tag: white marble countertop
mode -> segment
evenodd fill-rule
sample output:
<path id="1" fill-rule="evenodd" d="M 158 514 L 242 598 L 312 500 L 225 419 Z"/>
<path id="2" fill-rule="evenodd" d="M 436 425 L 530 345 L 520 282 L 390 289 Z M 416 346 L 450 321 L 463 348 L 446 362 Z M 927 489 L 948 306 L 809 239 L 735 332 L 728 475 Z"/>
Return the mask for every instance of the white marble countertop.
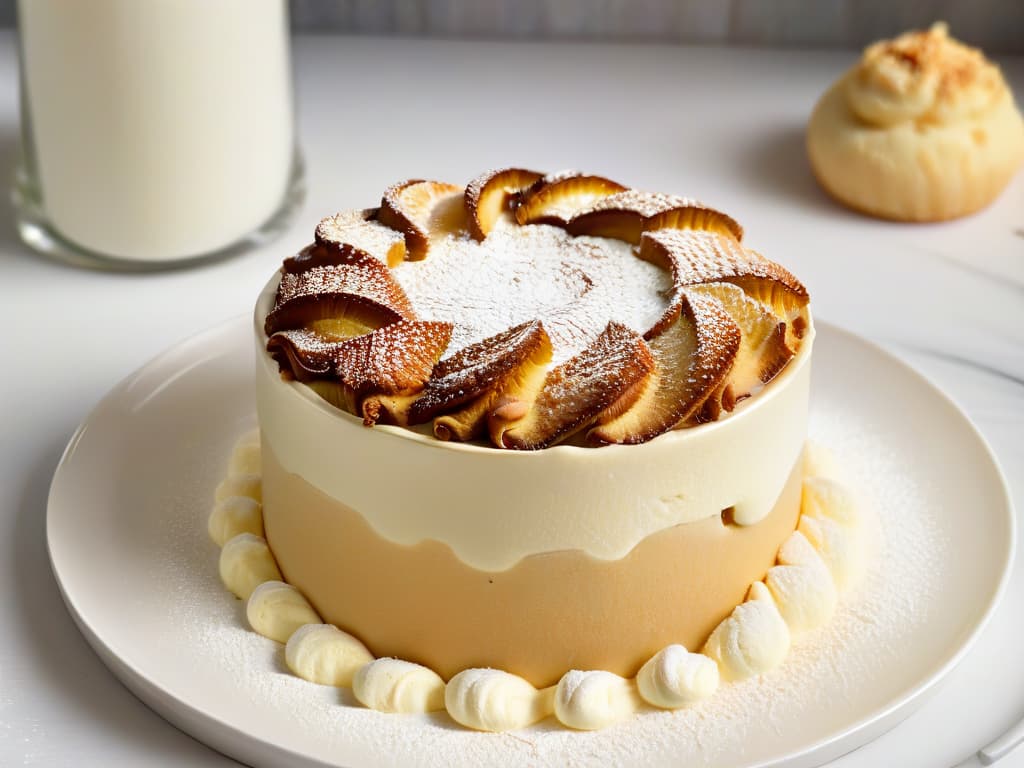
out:
<path id="1" fill-rule="evenodd" d="M 293 228 L 278 242 L 229 261 L 190 270 L 148 275 L 102 274 L 69 268 L 38 258 L 21 245 L 7 216 L 0 223 L 0 325 L 3 329 L 0 456 L 0 765 L 93 766 L 234 765 L 160 719 L 117 682 L 88 647 L 66 613 L 48 565 L 44 537 L 45 500 L 50 478 L 70 433 L 105 391 L 147 360 L 182 338 L 246 311 L 279 260 L 309 240 L 318 217 L 341 208 L 366 206 L 394 180 L 415 176 L 462 181 L 494 165 L 589 169 L 638 186 L 699 196 L 732 212 L 746 227 L 749 242 L 799 274 L 812 291 L 816 315 L 881 343 L 930 377 L 962 406 L 990 442 L 1008 477 L 1018 510 L 1024 506 L 1024 173 L 990 209 L 957 223 L 912 226 L 877 222 L 836 207 L 816 188 L 804 158 L 801 131 L 815 99 L 852 59 L 852 54 L 695 48 L 423 42 L 321 37 L 299 39 L 295 46 L 301 138 L 309 169 L 308 201 Z M 1024 715 L 1024 657 L 1018 646 L 1024 627 L 1024 568 L 1018 563 L 1009 592 L 979 643 L 926 706 L 880 739 L 832 764 L 838 768 L 952 765 Z M 0 177 L 7 178 L 16 153 L 18 122 L 14 39 L 0 35 Z M 1024 98 L 1024 58 L 1002 62 L 1019 98 Z M 1023 754 L 1007 764 L 1024 765 Z"/>

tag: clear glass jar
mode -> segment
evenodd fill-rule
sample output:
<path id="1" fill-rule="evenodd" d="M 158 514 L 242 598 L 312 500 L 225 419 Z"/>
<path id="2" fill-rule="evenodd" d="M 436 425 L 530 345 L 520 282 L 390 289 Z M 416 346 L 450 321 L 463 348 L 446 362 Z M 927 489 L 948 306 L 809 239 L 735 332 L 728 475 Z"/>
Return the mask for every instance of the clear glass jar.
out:
<path id="1" fill-rule="evenodd" d="M 287 8 L 283 0 L 18 0 L 22 150 L 12 195 L 21 238 L 35 250 L 81 265 L 122 269 L 158 269 L 226 256 L 279 234 L 298 210 L 304 197 L 302 162 L 296 146 Z"/>

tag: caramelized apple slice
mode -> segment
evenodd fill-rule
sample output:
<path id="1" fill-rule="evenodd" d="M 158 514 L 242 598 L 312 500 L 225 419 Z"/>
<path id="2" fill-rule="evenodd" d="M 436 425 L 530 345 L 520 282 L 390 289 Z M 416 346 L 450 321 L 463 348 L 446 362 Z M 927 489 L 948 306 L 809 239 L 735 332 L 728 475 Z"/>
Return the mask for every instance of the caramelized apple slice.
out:
<path id="1" fill-rule="evenodd" d="M 692 422 L 693 425 L 714 421 L 720 418 L 723 412 L 729 412 L 735 407 L 736 399 L 727 376 L 715 389 L 707 399 L 696 414 L 683 422 L 686 423 Z"/>
<path id="2" fill-rule="evenodd" d="M 664 229 L 642 234 L 638 257 L 671 270 L 677 295 L 685 286 L 714 282 L 727 282 L 739 286 L 752 298 L 767 306 L 781 319 L 793 325 L 799 336 L 797 318 L 805 318 L 809 298 L 805 287 L 787 270 L 752 250 L 745 248 L 733 238 L 709 231 Z"/>
<path id="3" fill-rule="evenodd" d="M 328 244 L 316 242 L 307 246 L 294 256 L 285 259 L 282 266 L 282 272 L 293 274 L 298 274 L 317 267 L 327 267 L 343 265 L 350 265 L 371 268 L 382 263 L 379 259 L 362 250 L 346 244 Z"/>
<path id="4" fill-rule="evenodd" d="M 432 238 L 448 234 L 454 235 L 466 230 L 468 226 L 467 214 L 463 204 L 464 189 L 456 185 L 434 181 L 412 180 L 391 186 L 385 191 L 378 217 L 380 223 L 404 233 L 408 260 L 421 260 L 426 257 Z"/>
<path id="5" fill-rule="evenodd" d="M 552 350 L 549 341 L 545 338 L 542 344 L 493 389 L 458 410 L 436 417 L 433 424 L 434 436 L 441 440 L 466 441 L 483 436 L 488 430 L 488 422 L 491 414 L 507 403 L 530 393 L 534 397 L 543 384 L 552 356 Z"/>
<path id="6" fill-rule="evenodd" d="M 481 241 L 487 236 L 502 215 L 511 212 L 523 191 L 542 178 L 542 174 L 534 171 L 515 168 L 508 168 L 497 170 L 491 170 L 479 176 L 468 184 L 465 191 L 464 201 L 469 217 L 470 231 L 476 240 Z"/>
<path id="7" fill-rule="evenodd" d="M 308 382 L 316 378 L 332 375 L 334 368 L 334 357 L 341 340 L 328 340 L 314 330 L 303 329 L 274 332 L 268 341 L 267 350 L 278 363 L 282 373 L 303 382 Z"/>
<path id="8" fill-rule="evenodd" d="M 656 193 L 647 193 L 629 189 L 600 199 L 568 221 L 567 231 L 574 235 L 587 235 L 616 238 L 635 244 L 639 242 L 645 219 L 670 207 L 686 205 L 688 201 L 683 198 Z"/>
<path id="9" fill-rule="evenodd" d="M 550 343 L 540 321 L 529 321 L 461 349 L 453 355 L 437 364 L 421 397 L 412 410 L 410 416 L 416 424 L 428 421 L 441 413 L 463 405 L 496 388 L 540 348 L 545 347 L 550 360 Z"/>
<path id="10" fill-rule="evenodd" d="M 487 421 L 490 414 L 511 398 L 520 397 L 525 393 L 536 393 L 542 385 L 552 358 L 552 347 L 549 337 L 538 322 L 535 327 L 531 327 L 519 346 L 518 355 L 522 359 L 498 379 L 491 388 L 459 409 L 436 417 L 433 424 L 433 432 L 438 439 L 465 441 L 482 436 L 487 430 Z"/>
<path id="11" fill-rule="evenodd" d="M 737 286 L 727 283 L 709 283 L 687 288 L 688 295 L 699 294 L 714 297 L 723 305 L 741 331 L 741 342 L 737 357 L 728 377 L 732 397 L 736 402 L 753 394 L 779 373 L 795 353 L 786 343 L 786 323 L 780 320 L 771 310 L 748 296 Z M 732 405 L 724 402 L 725 410 L 732 410 Z"/>
<path id="12" fill-rule="evenodd" d="M 405 238 L 403 234 L 377 221 L 379 209 L 343 211 L 320 221 L 316 229 L 315 238 L 317 243 L 327 246 L 333 246 L 335 253 L 343 254 L 350 250 L 356 251 L 373 257 L 393 268 L 404 260 L 406 252 Z"/>
<path id="13" fill-rule="evenodd" d="M 579 354 L 548 372 L 538 392 L 510 392 L 497 403 L 498 407 L 491 413 L 488 425 L 492 441 L 499 447 L 534 450 L 550 446 L 590 424 L 602 411 L 626 408 L 641 395 L 654 368 L 654 360 L 647 345 L 639 335 L 620 323 L 610 322 L 596 340 Z"/>
<path id="14" fill-rule="evenodd" d="M 309 383 L 321 396 L 338 407 L 361 416 L 368 426 L 383 420 L 391 423 L 406 424 L 408 410 L 426 383 L 434 366 L 448 345 L 452 328 L 450 323 L 428 321 L 403 320 L 333 346 L 333 375 L 327 379 L 318 379 Z"/>
<path id="15" fill-rule="evenodd" d="M 570 172 L 563 172 L 544 177 L 523 193 L 521 202 L 516 211 L 516 219 L 519 224 L 530 224 L 543 223 L 564 226 L 578 213 L 590 207 L 597 201 L 609 195 L 626 190 L 624 186 L 607 178 Z"/>
<path id="16" fill-rule="evenodd" d="M 302 272 L 282 274 L 274 307 L 265 320 L 265 331 L 268 336 L 282 330 L 291 330 L 323 321 L 339 321 L 320 326 L 325 329 L 336 327 L 333 335 L 345 337 L 358 335 L 360 326 L 371 330 L 404 318 L 412 318 L 414 313 L 406 295 L 383 264 L 372 260 L 359 264 L 345 264 L 310 268 Z M 353 323 L 353 330 L 345 330 L 347 321 Z"/>
<path id="17" fill-rule="evenodd" d="M 683 229 L 703 229 L 742 239 L 742 228 L 731 217 L 696 201 L 672 195 L 627 190 L 600 199 L 570 220 L 566 229 L 573 235 L 588 235 L 615 238 L 638 245 L 643 231 L 672 227 Z"/>
<path id="18" fill-rule="evenodd" d="M 683 293 L 677 318 L 665 330 L 649 342 L 655 363 L 653 379 L 629 409 L 610 409 L 598 416 L 598 425 L 588 433 L 588 441 L 595 444 L 624 443 L 632 444 L 646 442 L 694 416 L 725 379 L 735 359 L 740 343 L 740 330 L 717 299 L 706 295 Z"/>
<path id="19" fill-rule="evenodd" d="M 743 228 L 737 221 L 727 214 L 696 201 L 687 201 L 686 205 L 674 206 L 645 218 L 644 231 L 653 231 L 663 229 L 693 229 L 710 231 L 733 237 L 737 242 L 743 239 Z"/>

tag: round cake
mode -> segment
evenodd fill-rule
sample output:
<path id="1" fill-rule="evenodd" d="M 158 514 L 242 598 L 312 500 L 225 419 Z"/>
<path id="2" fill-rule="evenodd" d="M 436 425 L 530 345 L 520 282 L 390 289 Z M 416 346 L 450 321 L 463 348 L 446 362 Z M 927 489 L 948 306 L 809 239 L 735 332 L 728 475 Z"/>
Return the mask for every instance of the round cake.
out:
<path id="1" fill-rule="evenodd" d="M 263 526 L 282 579 L 300 591 L 320 618 L 361 640 L 374 657 L 394 657 L 424 665 L 448 680 L 464 670 L 491 667 L 518 675 L 538 687 L 554 685 L 568 670 L 605 670 L 630 678 L 656 653 L 672 643 L 698 650 L 768 572 L 800 516 L 813 329 L 806 290 L 792 274 L 742 244 L 743 231 L 731 217 L 690 199 L 634 190 L 600 176 L 507 169 L 485 173 L 465 187 L 415 180 L 388 188 L 378 208 L 342 213 L 320 222 L 314 244 L 286 262 L 259 299 L 255 315 L 257 403 L 261 436 Z"/>

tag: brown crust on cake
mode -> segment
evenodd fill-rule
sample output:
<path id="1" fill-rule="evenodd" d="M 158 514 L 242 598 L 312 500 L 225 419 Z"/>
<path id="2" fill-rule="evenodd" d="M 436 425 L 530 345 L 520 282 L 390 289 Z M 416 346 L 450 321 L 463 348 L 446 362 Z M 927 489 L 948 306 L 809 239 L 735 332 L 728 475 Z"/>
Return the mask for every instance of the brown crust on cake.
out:
<path id="1" fill-rule="evenodd" d="M 790 339 L 794 337 L 793 330 L 806 322 L 806 310 L 810 297 L 803 284 L 782 266 L 743 246 L 732 237 L 710 231 L 665 229 L 642 234 L 638 254 L 640 258 L 671 271 L 675 298 L 688 286 L 719 282 L 731 283 L 741 288 L 752 298 L 767 306 L 781 319 L 791 324 Z M 645 334 L 645 338 L 652 337 L 673 320 L 674 300 L 658 322 Z"/>
<path id="2" fill-rule="evenodd" d="M 503 403 L 491 414 L 489 425 L 492 441 L 507 448 L 534 450 L 554 444 L 588 425 L 603 411 L 616 406 L 620 401 L 634 399 L 639 396 L 643 382 L 654 369 L 655 364 L 650 349 L 639 335 L 621 323 L 610 322 L 600 336 L 578 355 L 551 370 L 547 375 L 541 388 L 524 414 L 518 406 L 525 404 L 512 399 Z"/>
<path id="3" fill-rule="evenodd" d="M 590 207 L 573 217 L 567 224 L 566 228 L 573 236 L 585 235 L 617 238 L 635 244 L 639 244 L 642 232 L 666 228 L 693 229 L 704 229 L 719 232 L 741 241 L 743 233 L 742 227 L 732 218 L 721 212 L 689 198 L 630 189 L 609 195 L 593 203 Z"/>
<path id="4" fill-rule="evenodd" d="M 404 260 L 406 255 L 405 237 L 400 233 L 378 221 L 379 207 L 369 209 L 343 211 L 323 219 L 318 224 L 315 231 L 316 243 L 345 251 L 351 249 L 371 256 L 391 267 L 396 266 Z"/>
<path id="5" fill-rule="evenodd" d="M 497 387 L 545 343 L 546 334 L 540 321 L 534 320 L 521 324 L 482 341 L 465 347 L 435 366 L 421 398 L 413 406 L 409 415 L 413 423 L 426 422 L 445 411 L 459 407 Z"/>
<path id="6" fill-rule="evenodd" d="M 740 343 L 740 330 L 720 302 L 713 297 L 683 292 L 677 319 L 649 343 L 655 367 L 655 375 L 647 391 L 628 409 L 604 412 L 597 420 L 599 425 L 588 433 L 588 441 L 595 444 L 646 442 L 694 416 L 724 381 L 735 360 Z"/>
<path id="7" fill-rule="evenodd" d="M 405 237 L 407 259 L 415 261 L 426 258 L 431 242 L 431 219 L 438 207 L 455 197 L 459 197 L 459 205 L 461 210 L 461 200 L 464 190 L 459 186 L 443 182 L 414 179 L 395 184 L 385 190 L 377 219 L 383 224 L 403 233 Z"/>
<path id="8" fill-rule="evenodd" d="M 743 228 L 728 215 L 689 198 L 633 190 L 607 178 L 570 171 L 546 175 L 516 167 L 483 172 L 466 187 L 414 178 L 387 188 L 379 208 L 342 212 L 319 222 L 315 243 L 284 262 L 276 301 L 265 322 L 269 350 L 285 374 L 308 384 L 327 400 L 362 417 L 367 424 L 383 421 L 404 425 L 431 422 L 439 440 L 470 440 L 487 435 L 496 447 L 531 450 L 554 445 L 587 428 L 590 444 L 645 442 L 670 429 L 718 418 L 785 368 L 809 326 L 807 289 L 787 270 L 742 245 Z M 573 236 L 613 237 L 636 245 L 635 255 L 669 272 L 671 283 L 662 314 L 643 334 L 612 320 L 595 339 L 596 328 L 585 330 L 574 355 L 552 367 L 553 344 L 565 330 L 554 322 L 550 339 L 538 316 L 461 348 L 443 360 L 454 326 L 420 319 L 388 267 L 426 257 L 432 242 L 445 238 L 484 240 L 504 216 L 502 228 L 555 223 Z M 544 316 L 549 323 L 573 309 L 559 304 Z"/>
<path id="9" fill-rule="evenodd" d="M 429 379 L 434 366 L 446 348 L 451 334 L 452 326 L 448 323 L 432 321 L 404 320 L 367 334 L 347 341 L 340 345 L 335 356 L 336 373 L 341 383 L 361 395 L 372 393 L 387 394 L 410 394 L 420 391 Z"/>
<path id="10" fill-rule="evenodd" d="M 335 349 L 344 342 L 327 340 L 313 330 L 303 328 L 276 332 L 267 341 L 267 350 L 278 363 L 282 373 L 303 382 L 307 382 L 317 378 L 329 376 L 333 373 L 334 367 Z"/>
<path id="11" fill-rule="evenodd" d="M 481 241 L 489 234 L 501 212 L 507 211 L 511 213 L 518 205 L 523 193 L 544 176 L 539 172 L 518 168 L 502 168 L 488 171 L 472 180 L 466 187 L 464 201 L 469 216 L 470 232 L 476 240 Z"/>
<path id="12" fill-rule="evenodd" d="M 314 320 L 347 315 L 349 310 L 367 318 L 378 326 L 415 315 L 405 293 L 382 264 L 374 260 L 357 264 L 338 264 L 312 267 L 298 273 L 282 273 L 274 306 L 265 321 L 265 332 L 268 337 L 279 331 L 296 329 Z"/>
<path id="13" fill-rule="evenodd" d="M 294 274 L 300 274 L 317 267 L 329 267 L 343 265 L 349 265 L 372 268 L 374 263 L 381 264 L 380 259 L 352 245 L 343 243 L 331 244 L 317 242 L 307 246 L 293 256 L 285 259 L 282 266 L 282 273 Z"/>
<path id="14" fill-rule="evenodd" d="M 598 199 L 628 189 L 624 185 L 601 176 L 582 174 L 572 170 L 544 176 L 523 193 L 521 202 L 515 213 L 518 224 L 552 224 L 565 227 L 570 219 L 579 212 L 588 208 Z"/>

